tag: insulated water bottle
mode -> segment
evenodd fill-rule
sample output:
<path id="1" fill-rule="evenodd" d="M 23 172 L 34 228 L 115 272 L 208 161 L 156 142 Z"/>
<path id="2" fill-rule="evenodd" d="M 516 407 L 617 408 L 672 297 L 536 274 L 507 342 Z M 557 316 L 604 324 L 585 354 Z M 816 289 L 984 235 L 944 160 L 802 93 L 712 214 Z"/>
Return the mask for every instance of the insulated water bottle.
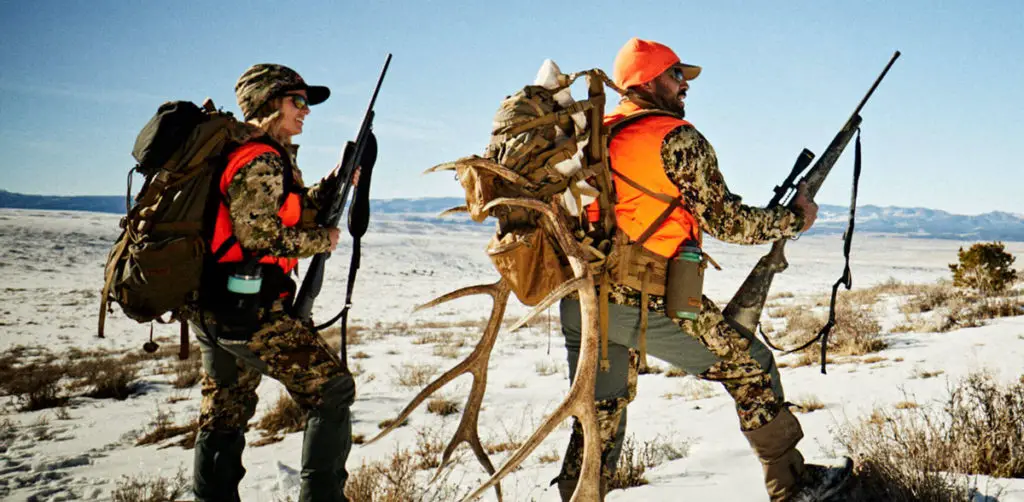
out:
<path id="1" fill-rule="evenodd" d="M 694 245 L 686 245 L 681 247 L 677 255 L 668 261 L 665 295 L 666 313 L 669 317 L 675 318 L 695 320 L 701 310 L 704 269 L 703 262 L 704 258 L 701 248 Z"/>

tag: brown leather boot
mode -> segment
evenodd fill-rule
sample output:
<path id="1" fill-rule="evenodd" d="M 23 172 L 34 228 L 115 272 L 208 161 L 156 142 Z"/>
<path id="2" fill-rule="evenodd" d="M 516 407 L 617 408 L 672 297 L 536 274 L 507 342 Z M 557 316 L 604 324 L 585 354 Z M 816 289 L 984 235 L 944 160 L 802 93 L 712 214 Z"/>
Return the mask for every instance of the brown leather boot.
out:
<path id="1" fill-rule="evenodd" d="M 783 408 L 777 417 L 767 424 L 757 429 L 743 432 L 749 443 L 763 465 L 766 489 L 772 502 L 781 502 L 789 500 L 797 491 L 805 470 L 804 458 L 795 447 L 803 436 L 801 427 L 797 419 L 787 408 Z"/>
<path id="2" fill-rule="evenodd" d="M 568 502 L 570 501 L 578 483 L 578 479 L 563 479 L 556 481 L 560 496 L 562 502 Z M 599 485 L 600 498 L 598 502 L 603 502 L 608 490 L 607 485 L 607 480 L 602 478 Z"/>

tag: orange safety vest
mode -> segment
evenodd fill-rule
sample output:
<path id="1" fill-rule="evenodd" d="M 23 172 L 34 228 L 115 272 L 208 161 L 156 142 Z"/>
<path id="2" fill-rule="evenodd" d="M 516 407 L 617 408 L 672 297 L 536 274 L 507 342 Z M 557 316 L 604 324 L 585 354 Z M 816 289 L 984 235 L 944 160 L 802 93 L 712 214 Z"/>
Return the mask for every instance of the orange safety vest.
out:
<path id="1" fill-rule="evenodd" d="M 625 126 L 612 137 L 609 147 L 609 157 L 614 176 L 617 201 L 615 208 L 617 226 L 633 241 L 638 240 L 668 207 L 668 203 L 650 196 L 621 178 L 622 175 L 651 192 L 663 194 L 673 198 L 680 198 L 679 188 L 667 177 L 661 156 L 661 149 L 665 136 L 679 126 L 690 125 L 687 121 L 672 116 L 654 115 L 638 119 Z M 667 258 L 674 256 L 681 245 L 688 240 L 701 241 L 701 233 L 697 221 L 689 211 L 682 207 L 676 207 L 667 218 L 641 245 L 646 249 Z M 605 125 L 612 126 L 617 122 L 644 111 L 630 101 L 621 104 L 605 118 Z M 588 208 L 590 221 L 597 221 L 599 213 L 595 203 Z"/>
<path id="2" fill-rule="evenodd" d="M 221 195 L 211 245 L 218 263 L 236 263 L 245 260 L 243 250 L 234 234 L 229 210 L 225 202 L 229 184 L 240 169 L 259 156 L 268 153 L 283 155 L 274 147 L 262 142 L 250 142 L 229 153 L 227 165 L 219 181 L 219 188 Z M 294 182 L 290 171 L 292 167 L 288 161 L 286 168 L 284 188 L 285 196 L 277 215 L 285 227 L 292 227 L 299 223 L 302 214 L 301 195 L 294 191 Z M 264 256 L 259 259 L 259 263 L 277 265 L 287 274 L 297 266 L 299 259 L 269 256 Z"/>

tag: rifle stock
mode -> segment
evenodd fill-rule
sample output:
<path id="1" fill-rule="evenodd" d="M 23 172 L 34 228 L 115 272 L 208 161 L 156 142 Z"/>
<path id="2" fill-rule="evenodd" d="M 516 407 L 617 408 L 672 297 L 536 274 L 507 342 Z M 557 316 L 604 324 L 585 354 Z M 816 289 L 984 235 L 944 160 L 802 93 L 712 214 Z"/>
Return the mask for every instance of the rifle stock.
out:
<path id="1" fill-rule="evenodd" d="M 363 160 L 367 152 L 372 152 L 373 161 L 376 157 L 376 143 L 372 133 L 372 125 L 374 117 L 374 106 L 392 56 L 388 54 L 379 76 L 368 106 L 354 143 L 347 144 L 335 169 L 341 182 L 330 198 L 331 202 L 329 208 L 318 215 L 318 222 L 322 227 L 337 228 L 345 207 L 352 186 L 353 178 L 361 163 L 370 163 Z M 303 320 L 309 320 L 315 299 L 321 291 L 326 261 L 331 255 L 330 251 L 316 255 L 312 258 L 293 305 L 292 314 Z M 369 175 L 365 182 L 360 184 L 366 186 L 368 196 Z M 368 220 L 368 205 L 365 212 Z M 363 166 L 367 169 L 373 166 Z"/>
<path id="2" fill-rule="evenodd" d="M 723 316 L 734 328 L 752 335 L 756 330 L 772 283 L 775 275 L 784 271 L 788 266 L 784 253 L 787 239 L 781 239 L 774 242 L 769 252 L 760 259 L 723 311 Z M 886 66 L 843 126 L 814 165 L 799 182 L 805 182 L 808 197 L 813 198 L 863 121 L 859 113 L 901 53 L 896 51 Z M 776 188 L 776 195 L 769 204 L 770 208 L 781 204 L 782 195 L 800 184 L 792 182 L 792 173 L 785 184 Z M 808 151 L 804 150 L 798 158 L 794 173 L 804 159 L 811 160 L 807 157 Z"/>

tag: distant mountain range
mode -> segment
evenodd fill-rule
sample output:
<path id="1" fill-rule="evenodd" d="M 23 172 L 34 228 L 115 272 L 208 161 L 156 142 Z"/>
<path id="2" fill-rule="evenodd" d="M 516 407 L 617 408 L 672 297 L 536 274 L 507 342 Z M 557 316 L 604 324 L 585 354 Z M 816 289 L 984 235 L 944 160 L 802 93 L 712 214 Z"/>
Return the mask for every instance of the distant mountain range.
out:
<path id="1" fill-rule="evenodd" d="M 1024 215 L 997 211 L 976 215 L 959 215 L 940 210 L 922 208 L 884 207 L 865 205 L 857 208 L 856 231 L 895 234 L 908 237 L 972 240 L 1024 241 Z M 85 211 L 115 213 L 125 213 L 125 198 L 120 196 L 59 196 L 19 194 L 0 189 L 0 208 Z M 452 197 L 372 200 L 371 205 L 374 214 L 411 221 L 427 221 L 438 223 L 437 214 L 446 209 L 464 204 L 464 199 Z M 848 209 L 842 206 L 821 205 L 818 222 L 810 234 L 841 233 L 846 229 Z M 456 217 L 445 222 L 456 225 L 477 225 L 465 217 Z"/>

